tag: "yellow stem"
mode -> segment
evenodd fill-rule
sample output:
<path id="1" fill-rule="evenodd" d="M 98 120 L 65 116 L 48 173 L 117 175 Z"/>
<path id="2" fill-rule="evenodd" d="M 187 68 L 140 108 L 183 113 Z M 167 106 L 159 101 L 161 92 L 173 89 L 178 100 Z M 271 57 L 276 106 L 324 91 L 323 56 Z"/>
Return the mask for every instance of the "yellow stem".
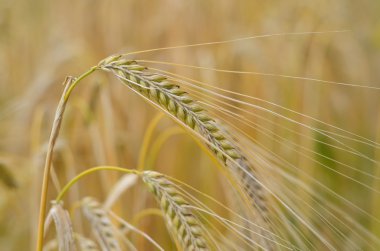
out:
<path id="1" fill-rule="evenodd" d="M 66 104 L 71 93 L 75 86 L 83 79 L 89 75 L 98 68 L 95 66 L 75 79 L 71 78 L 67 78 L 65 82 L 66 85 L 59 104 L 57 108 L 56 115 L 49 140 L 49 145 L 45 162 L 42 184 L 41 193 L 39 213 L 38 226 L 38 230 L 36 250 L 41 251 L 43 250 L 43 244 L 45 221 L 46 209 L 47 195 L 48 191 L 49 179 L 51 168 L 54 146 L 59 133 L 63 115 L 65 108 Z"/>
<path id="2" fill-rule="evenodd" d="M 128 169 L 120 167 L 112 166 L 97 166 L 99 167 L 94 167 L 86 170 L 79 174 L 75 177 L 68 183 L 65 186 L 61 191 L 56 198 L 57 203 L 58 202 L 61 201 L 63 197 L 70 188 L 77 182 L 81 179 L 89 174 L 102 170 L 118 171 L 121 172 L 139 175 L 142 173 L 134 169 Z"/>

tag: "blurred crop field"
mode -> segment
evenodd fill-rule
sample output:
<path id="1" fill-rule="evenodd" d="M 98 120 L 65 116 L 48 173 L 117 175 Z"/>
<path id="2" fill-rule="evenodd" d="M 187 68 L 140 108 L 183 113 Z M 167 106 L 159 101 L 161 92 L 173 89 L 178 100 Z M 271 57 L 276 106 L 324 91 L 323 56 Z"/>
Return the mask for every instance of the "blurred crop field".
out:
<path id="1" fill-rule="evenodd" d="M 341 209 L 368 234 L 380 239 L 380 0 L 353 1 L 347 0 L 327 1 L 323 0 L 275 1 L 238 0 L 150 1 L 117 0 L 17 1 L 0 0 L 0 250 L 34 250 L 37 235 L 38 213 L 43 170 L 48 141 L 56 108 L 63 90 L 62 84 L 67 76 L 78 76 L 107 56 L 150 49 L 222 41 L 263 35 L 267 36 L 226 43 L 160 50 L 132 55 L 131 59 L 146 60 L 146 66 L 167 71 L 230 91 L 226 95 L 233 99 L 252 103 L 261 109 L 230 101 L 209 94 L 202 89 L 192 93 L 194 98 L 213 105 L 207 109 L 229 127 L 237 127 L 242 134 L 231 135 L 243 141 L 248 137 L 261 148 L 279 156 L 289 164 L 303 170 L 291 169 L 290 173 L 319 193 L 321 201 Z M 155 170 L 180 180 L 224 203 L 228 201 L 225 179 L 208 155 L 204 153 L 190 135 L 166 115 L 153 127 L 159 111 L 122 85 L 112 75 L 102 72 L 95 72 L 75 89 L 69 101 L 54 154 L 53 166 L 55 171 L 49 187 L 48 201 L 53 200 L 61 188 L 78 173 L 94 166 L 107 165 Z M 114 211 L 148 234 L 167 250 L 175 250 L 161 218 L 154 216 L 135 218 L 144 208 L 157 207 L 153 198 L 139 186 L 126 191 L 114 206 Z M 70 190 L 65 203 L 66 208 L 75 207 L 75 202 L 88 195 L 104 201 L 121 174 L 103 171 L 85 178 Z M 313 201 L 303 187 L 291 183 L 267 169 L 266 183 L 275 185 L 283 183 L 295 193 L 289 196 L 289 202 L 302 207 L 291 200 L 295 195 L 314 206 Z M 339 250 L 354 250 L 346 239 L 357 243 L 361 250 L 373 250 L 380 247 L 377 241 L 372 246 L 347 230 L 340 240 L 330 240 L 339 243 Z M 328 236 L 331 229 L 323 222 L 319 222 L 314 210 L 304 207 L 303 214 L 315 224 L 317 231 Z M 314 178 L 356 206 L 349 207 L 338 199 L 312 185 L 309 176 Z M 91 236 L 88 225 L 77 210 L 73 215 L 73 228 Z M 138 250 L 154 250 L 141 237 L 132 237 Z M 228 116 L 223 109 L 246 118 L 253 126 Z M 54 238 L 54 231 L 50 231 L 45 238 L 46 242 Z M 326 250 L 321 246 L 314 244 L 314 250 Z M 327 133 L 318 133 L 310 128 L 317 128 Z M 339 145 L 328 136 L 338 137 Z M 222 72 L 214 69 L 222 69 L 239 72 Z M 257 98 L 252 100 L 237 93 Z M 226 212 L 220 209 L 219 214 L 226 216 Z"/>

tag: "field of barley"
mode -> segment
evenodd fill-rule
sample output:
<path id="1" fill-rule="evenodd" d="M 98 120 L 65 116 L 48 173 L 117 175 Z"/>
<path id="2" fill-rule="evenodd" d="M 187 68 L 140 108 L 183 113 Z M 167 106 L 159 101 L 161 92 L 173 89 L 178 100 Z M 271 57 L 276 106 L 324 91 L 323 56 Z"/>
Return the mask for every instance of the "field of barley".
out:
<path id="1" fill-rule="evenodd" d="M 196 0 L 192 1 L 80 0 L 55 1 L 43 0 L 0 0 L 0 250 L 8 251 L 185 250 L 380 250 L 380 14 L 380 1 L 318 0 L 262 1 L 254 0 Z"/>

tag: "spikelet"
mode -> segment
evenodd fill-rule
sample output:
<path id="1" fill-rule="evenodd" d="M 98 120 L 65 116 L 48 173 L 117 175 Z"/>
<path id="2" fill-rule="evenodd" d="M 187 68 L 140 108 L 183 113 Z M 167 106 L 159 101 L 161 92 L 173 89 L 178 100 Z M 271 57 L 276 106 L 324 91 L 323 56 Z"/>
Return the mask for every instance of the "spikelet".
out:
<path id="1" fill-rule="evenodd" d="M 89 239 L 78 234 L 76 234 L 75 237 L 79 245 L 80 249 L 80 251 L 97 251 L 99 250 L 96 244 L 93 240 Z"/>
<path id="2" fill-rule="evenodd" d="M 9 170 L 5 164 L 4 163 L 0 163 L 0 181 L 5 184 L 8 188 L 17 188 L 17 183 L 13 175 Z"/>

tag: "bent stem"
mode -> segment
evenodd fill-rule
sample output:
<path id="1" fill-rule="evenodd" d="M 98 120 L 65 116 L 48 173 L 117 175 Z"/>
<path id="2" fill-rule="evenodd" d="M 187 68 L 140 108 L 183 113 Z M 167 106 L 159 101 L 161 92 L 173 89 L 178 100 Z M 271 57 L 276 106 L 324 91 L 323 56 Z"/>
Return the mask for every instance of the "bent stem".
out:
<path id="1" fill-rule="evenodd" d="M 122 172 L 130 174 L 134 174 L 139 175 L 142 173 L 137 170 L 133 169 L 128 169 L 120 167 L 112 166 L 97 166 L 99 167 L 94 167 L 86 170 L 76 176 L 66 184 L 64 188 L 61 191 L 56 198 L 57 202 L 61 201 L 63 197 L 70 188 L 77 182 L 84 177 L 92 173 L 102 170 L 106 170 Z"/>
<path id="2" fill-rule="evenodd" d="M 94 66 L 77 78 L 67 77 L 64 83 L 65 87 L 64 91 L 62 95 L 55 114 L 55 118 L 53 124 L 52 129 L 49 140 L 48 149 L 45 161 L 41 192 L 40 204 L 38 224 L 37 244 L 36 249 L 38 251 L 42 251 L 43 247 L 43 240 L 45 223 L 46 207 L 47 195 L 49 182 L 49 178 L 51 170 L 51 166 L 53 154 L 54 147 L 59 134 L 60 129 L 63 116 L 67 102 L 72 91 L 77 84 L 83 79 L 89 75 L 97 69 L 97 66 Z"/>

